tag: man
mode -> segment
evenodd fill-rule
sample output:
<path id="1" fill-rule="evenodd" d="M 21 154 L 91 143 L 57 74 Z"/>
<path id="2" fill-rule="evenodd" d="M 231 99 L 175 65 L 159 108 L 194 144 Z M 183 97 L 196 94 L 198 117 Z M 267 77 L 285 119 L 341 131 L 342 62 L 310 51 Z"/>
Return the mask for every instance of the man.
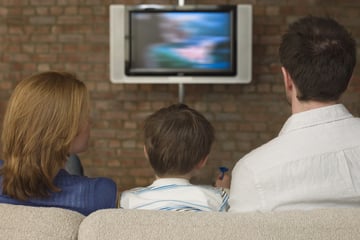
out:
<path id="1" fill-rule="evenodd" d="M 276 138 L 249 153 L 237 163 L 232 173 L 232 179 L 229 203 L 231 212 L 262 211 L 272 211 L 296 209 L 308 210 L 317 208 L 332 207 L 347 207 L 360 206 L 360 119 L 352 116 L 343 105 L 338 103 L 341 94 L 346 90 L 356 62 L 356 43 L 347 30 L 333 19 L 309 16 L 300 19 L 289 26 L 287 33 L 283 36 L 279 51 L 282 73 L 287 97 L 292 109 L 292 115 L 286 122 Z"/>

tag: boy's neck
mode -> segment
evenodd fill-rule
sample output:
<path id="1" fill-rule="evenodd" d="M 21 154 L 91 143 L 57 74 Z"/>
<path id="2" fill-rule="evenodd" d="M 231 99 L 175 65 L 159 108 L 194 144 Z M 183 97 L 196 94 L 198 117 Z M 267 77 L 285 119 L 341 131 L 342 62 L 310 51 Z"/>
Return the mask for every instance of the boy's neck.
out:
<path id="1" fill-rule="evenodd" d="M 180 178 L 188 180 L 189 180 L 194 176 L 190 173 L 183 175 L 172 174 L 166 175 L 168 174 L 160 176 L 156 175 L 155 174 L 156 179 L 167 178 Z"/>

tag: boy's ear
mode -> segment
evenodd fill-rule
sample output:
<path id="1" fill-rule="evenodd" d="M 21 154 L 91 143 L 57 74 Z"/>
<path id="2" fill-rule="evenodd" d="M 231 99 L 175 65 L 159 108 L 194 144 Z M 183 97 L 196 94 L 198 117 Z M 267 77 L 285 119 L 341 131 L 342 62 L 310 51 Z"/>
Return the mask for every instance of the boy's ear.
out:
<path id="1" fill-rule="evenodd" d="M 196 166 L 197 169 L 199 169 L 203 168 L 206 164 L 208 159 L 208 157 L 207 155 L 204 159 L 199 162 Z"/>

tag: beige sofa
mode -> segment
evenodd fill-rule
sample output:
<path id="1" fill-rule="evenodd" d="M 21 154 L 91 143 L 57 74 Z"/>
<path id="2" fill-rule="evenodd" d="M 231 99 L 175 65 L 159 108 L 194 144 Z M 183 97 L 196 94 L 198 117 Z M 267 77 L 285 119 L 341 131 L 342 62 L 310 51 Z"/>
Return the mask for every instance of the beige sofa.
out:
<path id="1" fill-rule="evenodd" d="M 243 239 L 247 240 L 272 239 L 296 240 L 301 239 L 324 239 L 328 240 L 337 239 L 360 239 L 360 209 L 326 209 L 310 211 L 294 211 L 270 213 L 224 213 L 168 212 L 137 210 L 124 210 L 118 209 L 100 210 L 86 217 L 73 211 L 54 208 L 29 207 L 0 204 L 0 240 L 7 240 L 33 239 L 40 240 L 64 240 L 68 239 L 91 240 L 121 240 L 144 239 L 148 240 L 163 239 L 194 239 L 207 240 L 211 239 L 222 240 Z"/>

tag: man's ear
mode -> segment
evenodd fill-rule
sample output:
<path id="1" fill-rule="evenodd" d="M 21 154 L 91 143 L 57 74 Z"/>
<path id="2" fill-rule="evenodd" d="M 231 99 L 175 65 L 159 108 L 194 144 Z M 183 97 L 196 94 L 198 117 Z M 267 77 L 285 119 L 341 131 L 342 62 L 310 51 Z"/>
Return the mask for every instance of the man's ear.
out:
<path id="1" fill-rule="evenodd" d="M 197 169 L 199 169 L 203 168 L 206 164 L 208 159 L 208 157 L 207 155 L 204 159 L 199 162 L 196 166 Z"/>
<path id="2" fill-rule="evenodd" d="M 144 154 L 147 160 L 149 159 L 147 151 L 145 145 L 143 147 Z"/>
<path id="3" fill-rule="evenodd" d="M 281 69 L 283 77 L 284 85 L 287 92 L 293 90 L 293 82 L 291 77 L 287 70 L 282 66 Z"/>
<path id="4" fill-rule="evenodd" d="M 297 89 L 294 83 L 292 78 L 286 68 L 282 66 L 281 69 L 283 77 L 285 92 L 287 100 L 289 104 L 293 104 L 294 98 L 296 101 L 297 95 Z"/>

